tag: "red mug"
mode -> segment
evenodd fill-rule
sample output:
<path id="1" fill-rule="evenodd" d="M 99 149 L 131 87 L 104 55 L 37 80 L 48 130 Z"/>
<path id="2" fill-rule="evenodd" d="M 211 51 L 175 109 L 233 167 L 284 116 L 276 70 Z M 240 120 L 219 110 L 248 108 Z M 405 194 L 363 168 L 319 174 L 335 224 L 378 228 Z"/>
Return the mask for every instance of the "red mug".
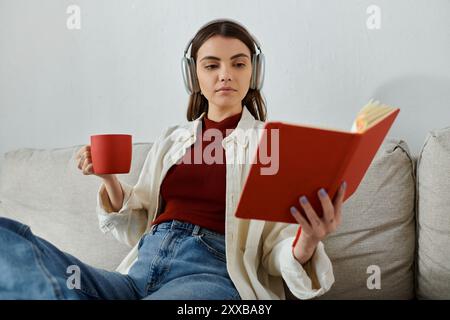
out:
<path id="1" fill-rule="evenodd" d="M 125 134 L 100 134 L 90 136 L 91 142 L 91 153 L 93 168 L 93 172 L 96 174 L 114 174 L 129 173 L 131 165 L 132 155 L 132 136 Z"/>

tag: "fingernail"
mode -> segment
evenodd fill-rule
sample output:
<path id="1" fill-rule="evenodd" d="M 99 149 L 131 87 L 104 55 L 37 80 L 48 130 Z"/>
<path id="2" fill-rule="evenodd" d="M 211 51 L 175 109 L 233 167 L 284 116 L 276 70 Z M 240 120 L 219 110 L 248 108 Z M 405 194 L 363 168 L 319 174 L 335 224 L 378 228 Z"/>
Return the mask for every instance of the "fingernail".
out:
<path id="1" fill-rule="evenodd" d="M 347 184 L 345 180 L 342 184 L 342 189 L 345 190 L 347 186 Z"/>
<path id="2" fill-rule="evenodd" d="M 300 202 L 303 204 L 307 204 L 308 202 L 307 198 L 305 197 L 307 196 L 303 196 L 301 197 L 300 198 Z"/>
<path id="3" fill-rule="evenodd" d="M 319 191 L 320 195 L 323 197 L 325 197 L 327 194 L 324 188 L 321 188 Z"/>
<path id="4" fill-rule="evenodd" d="M 292 206 L 291 208 L 290 206 L 290 211 L 292 215 L 295 215 L 296 211 L 296 208 Z"/>

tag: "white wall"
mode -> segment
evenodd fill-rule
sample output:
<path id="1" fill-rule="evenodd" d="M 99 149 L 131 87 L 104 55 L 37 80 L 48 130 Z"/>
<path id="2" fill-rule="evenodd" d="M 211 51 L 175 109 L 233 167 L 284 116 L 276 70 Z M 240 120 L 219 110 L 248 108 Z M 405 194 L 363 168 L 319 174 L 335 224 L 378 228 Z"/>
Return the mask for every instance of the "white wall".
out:
<path id="1" fill-rule="evenodd" d="M 196 0 L 159 1 L 63 0 L 0 0 L 0 153 L 20 147 L 53 148 L 89 143 L 89 135 L 97 133 L 131 133 L 135 142 L 152 141 L 166 126 L 184 121 L 188 98 L 182 82 L 180 60 L 187 42 L 204 23 L 216 18 L 228 17 L 240 21 L 259 39 L 267 61 L 265 85 L 263 91 L 268 103 L 269 120 L 280 120 L 349 129 L 356 113 L 372 96 L 401 108 L 401 113 L 389 135 L 405 139 L 416 154 L 430 129 L 450 126 L 450 0 L 354 0 L 342 1 L 292 0 L 274 1 L 238 0 L 218 1 Z M 81 8 L 81 30 L 70 30 L 65 26 L 69 15 L 66 10 L 73 3 Z M 381 29 L 371 30 L 365 25 L 369 15 L 366 10 L 371 4 L 381 8 Z"/>

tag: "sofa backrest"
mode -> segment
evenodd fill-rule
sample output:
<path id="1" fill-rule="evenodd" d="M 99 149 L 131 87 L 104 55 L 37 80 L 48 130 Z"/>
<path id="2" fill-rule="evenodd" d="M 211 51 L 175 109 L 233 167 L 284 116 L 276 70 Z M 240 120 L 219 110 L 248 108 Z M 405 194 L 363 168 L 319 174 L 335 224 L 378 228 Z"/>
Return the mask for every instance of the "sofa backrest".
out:
<path id="1" fill-rule="evenodd" d="M 417 174 L 417 185 L 418 195 L 416 199 L 418 216 L 418 247 L 417 270 L 417 298 L 422 299 L 450 299 L 450 127 L 434 130 L 429 133 L 418 157 Z"/>
<path id="2" fill-rule="evenodd" d="M 19 149 L 5 153 L 3 158 L 0 177 L 0 215 L 8 217 L 29 225 L 34 233 L 53 243 L 59 248 L 75 256 L 85 263 L 110 270 L 115 269 L 130 249 L 116 240 L 109 234 L 105 236 L 98 227 L 98 221 L 95 209 L 97 192 L 102 182 L 100 178 L 92 175 L 86 176 L 77 168 L 76 154 L 82 145 L 67 148 L 51 149 Z M 134 143 L 133 149 L 131 170 L 129 174 L 117 175 L 120 179 L 132 185 L 136 183 L 146 156 L 152 144 L 148 143 Z"/>

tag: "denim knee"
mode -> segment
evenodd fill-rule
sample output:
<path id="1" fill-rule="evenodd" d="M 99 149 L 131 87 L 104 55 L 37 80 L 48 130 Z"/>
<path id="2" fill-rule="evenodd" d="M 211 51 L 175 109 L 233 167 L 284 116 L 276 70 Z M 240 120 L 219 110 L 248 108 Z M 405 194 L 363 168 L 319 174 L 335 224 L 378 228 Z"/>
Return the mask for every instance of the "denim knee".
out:
<path id="1" fill-rule="evenodd" d="M 21 236 L 23 236 L 30 228 L 29 226 L 15 220 L 3 217 L 0 217 L 0 228 L 3 228 L 15 233 Z"/>

